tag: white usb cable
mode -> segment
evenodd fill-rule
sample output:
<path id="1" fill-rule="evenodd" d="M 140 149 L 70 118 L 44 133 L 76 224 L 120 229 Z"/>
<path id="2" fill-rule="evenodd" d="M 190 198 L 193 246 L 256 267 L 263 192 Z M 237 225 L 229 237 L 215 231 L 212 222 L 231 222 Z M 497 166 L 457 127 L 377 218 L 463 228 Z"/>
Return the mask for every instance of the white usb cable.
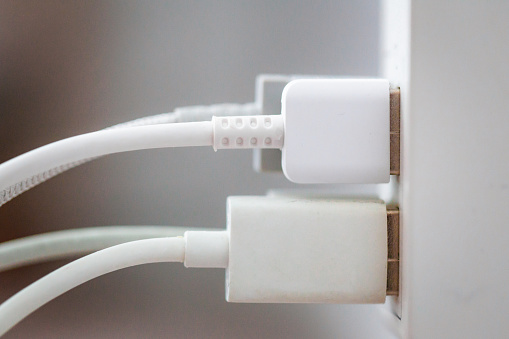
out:
<path id="1" fill-rule="evenodd" d="M 0 305 L 0 337 L 16 324 L 41 306 L 73 288 L 102 275 L 125 268 L 143 264 L 163 262 L 185 262 L 187 267 L 216 267 L 225 268 L 228 264 L 228 234 L 224 231 L 202 231 L 192 235 L 190 245 L 186 238 L 181 237 L 148 239 L 135 241 L 114 246 L 94 253 L 66 265 L 42 278 L 24 289 Z"/>
<path id="2" fill-rule="evenodd" d="M 240 116 L 236 117 L 214 117 L 210 122 L 197 122 L 173 124 L 166 124 L 103 130 L 73 137 L 52 143 L 19 156 L 0 165 L 0 187 L 9 187 L 35 175 L 69 163 L 79 162 L 88 159 L 115 153 L 138 150 L 171 147 L 212 146 L 216 149 L 232 148 L 281 148 L 283 144 L 283 138 L 284 130 L 281 116 Z"/>
<path id="3" fill-rule="evenodd" d="M 88 254 L 112 246 L 131 241 L 153 238 L 179 236 L 183 236 L 186 231 L 191 230 L 205 230 L 195 228 L 171 226 L 140 226 L 125 225 L 121 226 L 113 226 L 93 227 L 56 231 L 33 235 L 0 243 L 0 272 L 19 267 L 54 260 L 75 257 Z"/>
<path id="4" fill-rule="evenodd" d="M 96 277 L 118 270 L 129 267 L 143 264 L 161 262 L 183 262 L 185 258 L 186 247 L 184 238 L 179 237 L 175 238 L 162 238 L 141 240 L 118 245 L 89 255 L 64 266 L 27 287 L 5 302 L 0 307 L 0 336 L 28 315 L 49 301 L 77 286 Z"/>
<path id="5" fill-rule="evenodd" d="M 142 126 L 185 122 L 195 122 L 211 120 L 212 116 L 256 115 L 261 113 L 257 103 L 237 104 L 226 103 L 207 106 L 192 106 L 176 108 L 174 112 L 149 116 L 118 124 L 105 129 L 107 130 Z M 0 206 L 1 206 L 19 195 L 41 183 L 51 178 L 68 170 L 92 160 L 96 158 L 89 158 L 63 164 L 32 175 L 6 187 L 0 185 Z"/>
<path id="6" fill-rule="evenodd" d="M 220 231 L 187 231 L 183 237 L 150 239 L 126 243 L 105 249 L 77 260 L 57 270 L 27 287 L 0 305 L 0 336 L 6 332 L 25 317 L 46 303 L 78 285 L 107 273 L 131 266 L 159 262 L 183 262 L 186 267 L 226 268 L 226 300 L 230 302 L 276 303 L 381 303 L 385 300 L 387 285 L 388 251 L 387 210 L 382 201 L 366 201 L 303 199 L 283 197 L 229 197 L 227 204 L 227 229 Z"/>
<path id="7" fill-rule="evenodd" d="M 303 79 L 290 82 L 282 93 L 282 115 L 222 117 L 213 117 L 212 122 L 201 122 L 130 127 L 99 131 L 56 142 L 27 153 L 0 165 L 0 205 L 13 197 L 38 183 L 41 172 L 43 180 L 67 169 L 70 164 L 79 164 L 92 158 L 108 154 L 135 150 L 166 147 L 207 146 L 211 145 L 216 149 L 282 149 L 282 167 L 287 179 L 299 183 L 380 183 L 389 181 L 390 165 L 390 83 L 383 79 Z M 161 121 L 159 116 L 155 121 Z"/>

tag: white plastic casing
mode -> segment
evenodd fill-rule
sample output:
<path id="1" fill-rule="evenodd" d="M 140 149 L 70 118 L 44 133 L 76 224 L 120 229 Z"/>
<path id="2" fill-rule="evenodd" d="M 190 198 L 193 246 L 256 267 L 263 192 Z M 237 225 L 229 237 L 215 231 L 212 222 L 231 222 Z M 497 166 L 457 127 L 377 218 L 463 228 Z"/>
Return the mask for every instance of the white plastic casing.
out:
<path id="1" fill-rule="evenodd" d="M 229 237 L 227 231 L 187 231 L 184 235 L 186 247 L 185 249 L 184 267 L 215 268 L 226 268 L 228 264 L 228 251 Z"/>
<path id="2" fill-rule="evenodd" d="M 387 230 L 386 205 L 377 201 L 312 200 L 278 197 L 249 197 L 229 197 L 227 203 L 227 228 L 230 233 L 229 262 L 226 272 L 226 301 L 233 302 L 290 303 L 384 303 L 386 293 L 387 261 Z"/>
<path id="3" fill-rule="evenodd" d="M 382 79 L 305 79 L 292 81 L 285 87 L 282 97 L 282 111 L 285 127 L 285 139 L 282 151 L 282 166 L 287 179 L 297 183 L 384 183 L 389 181 L 390 163 L 390 104 L 389 81 Z"/>

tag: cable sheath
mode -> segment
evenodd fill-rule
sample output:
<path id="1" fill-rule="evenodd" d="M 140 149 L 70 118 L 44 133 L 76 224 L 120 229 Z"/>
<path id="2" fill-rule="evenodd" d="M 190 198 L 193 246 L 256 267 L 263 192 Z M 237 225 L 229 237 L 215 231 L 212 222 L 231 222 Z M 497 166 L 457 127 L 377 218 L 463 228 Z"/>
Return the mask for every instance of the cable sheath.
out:
<path id="1" fill-rule="evenodd" d="M 0 243 L 0 272 L 9 270 L 18 267 L 55 260 L 85 255 L 99 250 L 126 242 L 150 238 L 182 236 L 187 230 L 200 231 L 205 229 L 173 226 L 105 226 L 103 227 L 93 227 L 44 233 Z M 210 232 L 215 229 L 206 229 Z"/>
<path id="2" fill-rule="evenodd" d="M 213 116 L 227 116 L 238 115 L 240 116 L 260 114 L 260 109 L 256 103 L 238 104 L 227 103 L 208 106 L 192 106 L 177 108 L 175 112 L 165 113 L 144 117 L 122 123 L 106 128 L 106 130 L 124 128 L 143 126 L 161 124 L 168 124 L 182 122 L 187 122 L 210 121 Z M 6 187 L 0 186 L 0 206 L 6 203 L 21 194 L 53 177 L 73 168 L 86 163 L 97 158 L 96 157 L 79 160 L 63 164 L 46 170 L 42 172 L 35 173 L 31 176 L 23 179 Z"/>
<path id="3" fill-rule="evenodd" d="M 165 238 L 141 240 L 114 246 L 86 256 L 62 267 L 33 283 L 0 305 L 0 336 L 4 334 L 10 329 L 27 316 L 48 302 L 73 288 L 102 275 L 128 267 L 144 264 L 162 262 L 183 262 L 185 255 L 185 242 L 183 237 Z"/>
<path id="4" fill-rule="evenodd" d="M 21 182 L 37 173 L 44 172 L 53 168 L 85 159 L 116 153 L 137 150 L 170 147 L 205 146 L 212 145 L 212 122 L 193 122 L 191 123 L 155 125 L 104 130 L 81 135 L 61 140 L 33 150 L 10 160 L 0 165 L 0 187 L 6 188 Z"/>

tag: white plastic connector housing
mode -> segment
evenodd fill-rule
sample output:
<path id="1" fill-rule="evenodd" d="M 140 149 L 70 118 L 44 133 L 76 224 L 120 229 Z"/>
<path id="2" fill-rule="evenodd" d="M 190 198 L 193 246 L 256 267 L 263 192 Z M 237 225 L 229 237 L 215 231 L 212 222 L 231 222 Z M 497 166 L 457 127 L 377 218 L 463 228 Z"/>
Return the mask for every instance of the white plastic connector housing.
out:
<path id="1" fill-rule="evenodd" d="M 230 233 L 229 262 L 226 272 L 226 301 L 233 302 L 290 303 L 383 303 L 386 295 L 387 261 L 387 228 L 386 205 L 379 201 L 312 200 L 288 198 L 249 197 L 229 197 L 227 203 L 227 229 Z"/>
<path id="2" fill-rule="evenodd" d="M 390 171 L 390 96 L 388 79 L 303 79 L 291 81 L 285 88 L 282 97 L 282 114 L 285 126 L 285 142 L 282 151 L 282 166 L 287 179 L 297 183 L 389 183 Z"/>

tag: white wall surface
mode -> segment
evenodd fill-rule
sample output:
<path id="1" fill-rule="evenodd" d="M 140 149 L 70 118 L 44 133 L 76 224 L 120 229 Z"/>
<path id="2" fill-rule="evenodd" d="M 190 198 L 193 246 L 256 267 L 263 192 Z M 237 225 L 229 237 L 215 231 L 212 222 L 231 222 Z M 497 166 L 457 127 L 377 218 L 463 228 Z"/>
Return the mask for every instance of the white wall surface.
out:
<path id="1" fill-rule="evenodd" d="M 55 140 L 146 115 L 170 111 L 176 106 L 225 102 L 248 102 L 254 98 L 254 77 L 261 72 L 337 75 L 376 75 L 378 62 L 378 1 L 80 1 L 1 1 L 0 5 L 0 161 Z M 124 270 L 92 281 L 55 300 L 33 314 L 8 334 L 5 338 L 34 337 L 112 338 L 166 337 L 179 338 L 381 338 L 379 312 L 372 306 L 299 305 L 250 305 L 228 304 L 224 301 L 224 270 L 194 270 L 175 265 L 158 264 Z M 214 152 L 209 149 L 190 150 L 159 150 L 109 156 L 68 172 L 15 199 L 0 210 L 0 237 L 4 240 L 41 232 L 74 227 L 128 224 L 169 224 L 220 227 L 225 224 L 225 197 L 234 194 L 262 194 L 270 187 L 293 187 L 279 175 L 258 175 L 251 172 L 251 154 L 247 152 Z M 64 263 L 58 262 L 0 274 L 0 299 L 3 300 L 31 282 Z"/>
<path id="2" fill-rule="evenodd" d="M 509 334 L 509 260 L 509 73 L 509 3 L 501 1 L 441 1 L 418 0 L 410 1 L 387 1 L 388 8 L 395 16 L 385 24 L 393 40 L 384 40 L 384 74 L 401 85 L 402 99 L 403 146 L 401 183 L 402 239 L 401 255 L 402 261 L 402 335 L 406 338 L 507 338 Z"/>

